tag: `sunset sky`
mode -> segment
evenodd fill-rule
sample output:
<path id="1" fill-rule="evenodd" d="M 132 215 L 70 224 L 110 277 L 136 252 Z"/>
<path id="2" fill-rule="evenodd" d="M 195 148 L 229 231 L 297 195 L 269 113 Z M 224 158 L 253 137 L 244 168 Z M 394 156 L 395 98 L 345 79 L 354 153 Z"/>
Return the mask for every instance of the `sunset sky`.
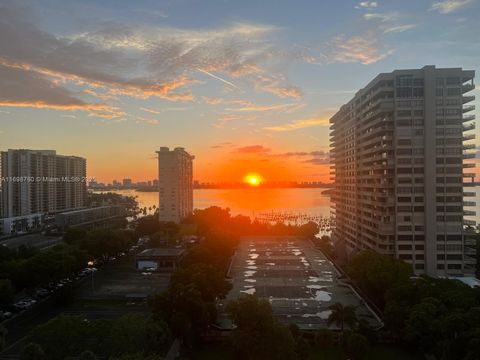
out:
<path id="1" fill-rule="evenodd" d="M 328 181 L 328 118 L 378 73 L 401 68 L 418 68 L 427 64 L 476 70 L 480 70 L 480 6 L 478 0 L 329 1 L 168 0 L 163 1 L 79 0 L 0 1 L 0 148 L 56 149 L 59 154 L 86 156 L 89 176 L 104 182 L 129 177 L 135 180 L 154 179 L 158 173 L 155 152 L 160 146 L 183 147 L 195 156 L 195 179 L 202 181 L 241 181 L 248 172 L 260 173 L 266 180 Z M 477 109 L 480 91 L 475 89 Z"/>

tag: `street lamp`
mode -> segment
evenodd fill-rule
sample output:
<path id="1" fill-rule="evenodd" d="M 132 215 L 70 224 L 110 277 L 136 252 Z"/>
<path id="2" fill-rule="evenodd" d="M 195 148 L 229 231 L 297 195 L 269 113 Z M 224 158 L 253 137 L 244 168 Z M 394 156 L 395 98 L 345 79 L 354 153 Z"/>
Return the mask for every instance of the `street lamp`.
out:
<path id="1" fill-rule="evenodd" d="M 94 272 L 93 268 L 94 264 L 94 261 L 88 261 L 87 265 L 88 265 L 91 271 L 91 282 L 92 294 L 94 291 L 94 278 L 93 276 Z"/>

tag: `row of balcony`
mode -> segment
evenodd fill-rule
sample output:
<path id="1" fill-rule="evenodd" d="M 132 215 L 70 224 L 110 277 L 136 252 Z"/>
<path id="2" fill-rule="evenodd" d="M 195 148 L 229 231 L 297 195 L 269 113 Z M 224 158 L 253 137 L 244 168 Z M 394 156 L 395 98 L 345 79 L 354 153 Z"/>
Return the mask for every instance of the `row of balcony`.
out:
<path id="1" fill-rule="evenodd" d="M 475 110 L 475 105 L 466 105 L 468 106 L 464 106 L 462 109 L 463 114 L 464 113 L 469 112 Z"/>

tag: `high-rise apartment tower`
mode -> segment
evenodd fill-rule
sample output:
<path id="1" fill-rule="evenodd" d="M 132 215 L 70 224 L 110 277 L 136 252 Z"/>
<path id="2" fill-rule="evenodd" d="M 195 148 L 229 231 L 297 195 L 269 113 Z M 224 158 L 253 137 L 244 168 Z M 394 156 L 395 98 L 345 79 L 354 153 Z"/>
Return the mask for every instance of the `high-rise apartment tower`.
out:
<path id="1" fill-rule="evenodd" d="M 194 156 L 191 155 L 182 148 L 178 147 L 170 151 L 168 147 L 162 147 L 157 152 L 158 156 L 159 178 L 159 221 L 172 221 L 178 223 L 193 212 L 193 162 Z"/>
<path id="2" fill-rule="evenodd" d="M 79 209 L 86 206 L 86 160 L 82 157 L 57 155 L 54 150 L 42 150 L 11 149 L 1 152 L 1 197 L 2 201 L 1 212 L 1 217 L 8 218 L 44 213 L 54 213 L 69 210 Z"/>
<path id="3" fill-rule="evenodd" d="M 330 119 L 331 155 L 335 186 L 332 208 L 336 224 L 331 237 L 340 244 L 344 244 L 348 256 L 365 249 L 370 249 L 399 258 L 411 264 L 415 273 L 433 276 L 459 276 L 475 272 L 475 246 L 471 236 L 475 213 L 470 209 L 476 204 L 468 199 L 476 195 L 472 190 L 474 185 L 475 127 L 472 102 L 475 98 L 468 93 L 474 89 L 474 71 L 457 68 L 441 68 L 426 66 L 421 69 L 401 70 L 380 74 L 361 90 Z"/>

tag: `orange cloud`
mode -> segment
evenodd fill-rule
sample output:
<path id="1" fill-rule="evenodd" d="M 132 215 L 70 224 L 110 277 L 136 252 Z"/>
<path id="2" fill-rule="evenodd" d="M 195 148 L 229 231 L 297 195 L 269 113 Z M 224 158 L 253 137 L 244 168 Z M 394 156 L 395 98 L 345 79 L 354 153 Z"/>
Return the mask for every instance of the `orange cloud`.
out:
<path id="1" fill-rule="evenodd" d="M 328 126 L 329 122 L 329 117 L 320 117 L 318 118 L 311 118 L 293 121 L 293 122 L 280 125 L 276 126 L 264 127 L 265 130 L 280 132 L 292 131 L 305 128 L 323 126 Z"/>
<path id="2" fill-rule="evenodd" d="M 247 154 L 261 154 L 266 153 L 271 151 L 271 149 L 267 148 L 262 145 L 253 145 L 249 146 L 239 147 L 232 152 Z"/>

